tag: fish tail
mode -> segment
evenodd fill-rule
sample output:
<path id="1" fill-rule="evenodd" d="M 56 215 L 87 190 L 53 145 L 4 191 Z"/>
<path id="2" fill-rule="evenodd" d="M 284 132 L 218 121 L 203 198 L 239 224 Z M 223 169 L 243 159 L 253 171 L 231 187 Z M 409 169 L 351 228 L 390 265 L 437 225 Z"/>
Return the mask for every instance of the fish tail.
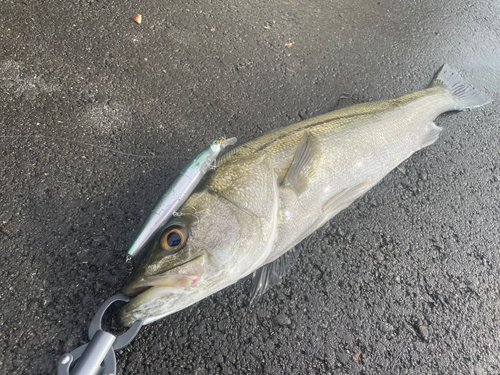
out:
<path id="1" fill-rule="evenodd" d="M 438 72 L 429 87 L 434 87 L 438 86 L 444 88 L 452 95 L 455 100 L 454 110 L 461 110 L 478 107 L 489 103 L 492 101 L 487 95 L 471 86 L 466 84 L 457 72 L 447 64 L 444 64 Z"/>

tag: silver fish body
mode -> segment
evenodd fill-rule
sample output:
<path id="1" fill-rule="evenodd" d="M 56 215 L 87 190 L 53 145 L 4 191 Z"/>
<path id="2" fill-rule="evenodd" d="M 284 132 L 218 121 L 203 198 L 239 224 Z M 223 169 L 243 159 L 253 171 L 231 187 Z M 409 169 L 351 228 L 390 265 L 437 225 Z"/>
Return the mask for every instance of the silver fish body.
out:
<path id="1" fill-rule="evenodd" d="M 124 290 L 129 295 L 138 295 L 121 310 L 121 322 L 127 326 L 140 319 L 146 324 L 184 308 L 216 292 L 277 259 L 378 183 L 385 175 L 416 151 L 437 141 L 441 129 L 432 122 L 440 113 L 480 106 L 491 101 L 486 95 L 465 84 L 454 70 L 445 65 L 427 89 L 386 101 L 358 104 L 345 108 L 270 132 L 229 152 L 218 161 L 216 170 L 203 182 L 200 190 L 191 195 L 180 211 L 182 216 L 169 222 L 163 233 L 163 240 L 179 229 L 186 233 L 174 251 L 159 238 L 152 247 L 146 260 L 130 279 Z"/>

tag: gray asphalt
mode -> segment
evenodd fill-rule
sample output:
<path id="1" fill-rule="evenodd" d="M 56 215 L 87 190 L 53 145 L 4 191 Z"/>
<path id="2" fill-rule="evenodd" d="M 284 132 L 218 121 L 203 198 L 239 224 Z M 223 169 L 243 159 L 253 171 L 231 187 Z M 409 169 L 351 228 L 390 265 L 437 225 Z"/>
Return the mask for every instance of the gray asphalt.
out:
<path id="1" fill-rule="evenodd" d="M 500 82 L 500 3 L 488 1 L 326 1 L 227 1 L 149 2 L 86 0 L 64 2 L 0 1 L 0 374 L 47 374 L 53 371 L 60 356 L 86 342 L 86 328 L 103 300 L 121 289 L 131 269 L 124 262 L 127 247 L 163 189 L 188 161 L 217 136 L 237 136 L 240 144 L 273 129 L 332 110 L 343 92 L 376 101 L 424 88 L 444 62 L 458 70 L 466 81 L 488 93 L 496 102 L 480 109 L 441 116 L 436 122 L 445 129 L 437 143 L 411 157 L 372 190 L 299 246 L 300 257 L 287 279 L 248 307 L 249 280 L 244 280 L 191 307 L 144 328 L 132 344 L 117 354 L 118 374 L 308 373 L 365 374 L 500 374 L 500 258 L 499 254 L 500 168 L 499 96 Z M 131 19 L 136 12 L 144 17 L 140 26 Z M 117 327 L 116 317 L 110 316 L 109 327 Z"/>

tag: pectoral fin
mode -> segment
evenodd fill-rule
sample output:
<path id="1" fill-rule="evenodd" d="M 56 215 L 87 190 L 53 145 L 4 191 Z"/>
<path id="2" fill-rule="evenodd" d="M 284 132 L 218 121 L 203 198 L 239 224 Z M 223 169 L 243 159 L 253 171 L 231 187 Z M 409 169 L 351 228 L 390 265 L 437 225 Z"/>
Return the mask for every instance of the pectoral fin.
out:
<path id="1" fill-rule="evenodd" d="M 277 285 L 295 263 L 298 257 L 298 253 L 295 249 L 291 249 L 280 257 L 256 270 L 252 276 L 252 284 L 250 294 L 250 303 L 252 303 L 256 297 L 260 296 L 267 290 L 275 285 Z"/>
<path id="2" fill-rule="evenodd" d="M 304 192 L 308 185 L 310 178 L 315 171 L 320 155 L 320 151 L 314 138 L 307 133 L 304 133 L 295 153 L 294 158 L 283 181 L 283 185 L 292 188 L 299 197 Z"/>

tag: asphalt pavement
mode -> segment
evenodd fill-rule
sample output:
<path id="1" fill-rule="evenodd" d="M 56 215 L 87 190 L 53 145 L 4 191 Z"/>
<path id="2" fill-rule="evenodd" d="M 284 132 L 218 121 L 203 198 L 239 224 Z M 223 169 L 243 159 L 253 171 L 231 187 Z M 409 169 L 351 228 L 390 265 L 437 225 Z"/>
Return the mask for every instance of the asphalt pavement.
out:
<path id="1" fill-rule="evenodd" d="M 164 188 L 191 158 L 218 136 L 237 137 L 240 144 L 273 129 L 331 111 L 342 93 L 373 100 L 386 99 L 424 88 L 442 64 L 449 63 L 467 81 L 487 93 L 495 102 L 479 109 L 440 116 L 435 122 L 444 129 L 438 142 L 412 156 L 363 197 L 299 245 L 300 258 L 284 281 L 248 307 L 249 280 L 244 280 L 180 312 L 143 328 L 133 343 L 117 353 L 118 374 L 491 374 L 500 373 L 500 166 L 499 96 L 500 82 L 500 3 L 486 0 L 352 1 L 157 1 L 82 0 L 78 1 L 0 0 L 0 374 L 52 374 L 61 355 L 86 342 L 87 326 L 104 299 L 120 291 L 131 269 L 125 262 L 125 251 Z M 109 314 L 109 329 L 119 329 L 115 315 Z M 132 20 L 135 13 L 143 15 L 141 25 Z"/>

